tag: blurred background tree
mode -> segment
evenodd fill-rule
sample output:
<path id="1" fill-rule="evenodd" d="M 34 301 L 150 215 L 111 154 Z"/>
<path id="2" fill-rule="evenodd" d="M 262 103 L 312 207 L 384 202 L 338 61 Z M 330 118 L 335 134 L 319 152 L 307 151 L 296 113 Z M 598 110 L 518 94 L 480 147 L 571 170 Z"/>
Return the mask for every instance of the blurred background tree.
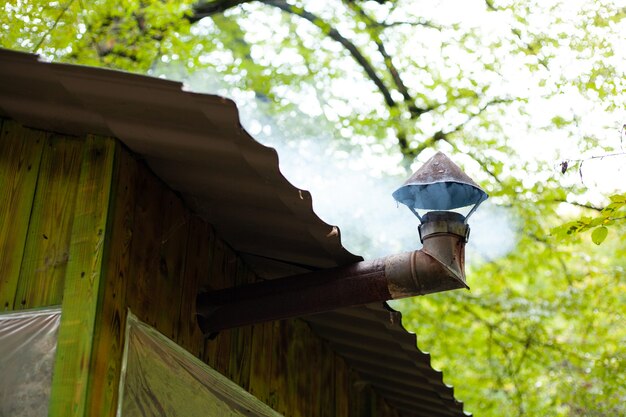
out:
<path id="1" fill-rule="evenodd" d="M 359 253 L 373 255 L 407 247 L 386 234 L 390 221 L 375 229 L 377 211 L 372 189 L 368 199 L 351 194 L 365 173 L 381 184 L 389 176 L 396 182 L 438 150 L 446 152 L 487 190 L 495 207 L 506 211 L 506 229 L 487 216 L 483 236 L 510 235 L 508 250 L 487 245 L 473 254 L 468 273 L 472 291 L 440 294 L 394 304 L 405 313 L 405 326 L 417 332 L 420 348 L 435 352 L 433 360 L 471 413 L 487 416 L 515 415 L 626 416 L 626 248 L 623 173 L 626 65 L 623 41 L 626 30 L 626 5 L 623 0 L 525 1 L 387 1 L 329 0 L 324 2 L 215 0 L 115 0 L 7 1 L 0 16 L 0 46 L 37 53 L 50 60 L 107 67 L 181 80 L 194 90 L 232 96 L 240 106 L 246 128 L 260 141 L 297 155 L 293 176 L 306 169 L 306 158 L 326 169 L 335 160 L 345 169 L 361 164 L 361 172 L 321 177 L 322 188 L 313 195 L 332 202 L 328 215 L 347 232 L 356 218 L 362 224 L 344 243 Z M 351 212 L 342 212 L 337 200 L 351 196 Z M 345 190 L 336 182 L 346 176 Z"/>

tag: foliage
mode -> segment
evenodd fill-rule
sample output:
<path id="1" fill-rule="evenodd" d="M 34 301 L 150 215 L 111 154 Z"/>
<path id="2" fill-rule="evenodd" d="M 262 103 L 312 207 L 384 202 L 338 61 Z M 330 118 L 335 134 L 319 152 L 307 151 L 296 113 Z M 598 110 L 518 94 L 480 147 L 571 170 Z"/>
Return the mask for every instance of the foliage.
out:
<path id="1" fill-rule="evenodd" d="M 189 12 L 191 1 L 131 0 L 97 0 L 86 3 L 82 0 L 48 1 L 9 1 L 3 5 L 4 13 L 0 13 L 0 24 L 2 31 L 0 46 L 40 53 L 49 59 L 80 64 L 110 67 L 146 73 L 162 54 L 174 51 L 184 59 L 193 61 L 185 42 L 189 29 L 189 21 L 183 17 Z"/>
<path id="2" fill-rule="evenodd" d="M 401 302 L 406 326 L 416 330 L 421 348 L 434 351 L 433 362 L 442 368 L 468 410 L 479 415 L 559 415 L 602 416 L 626 414 L 626 325 L 626 272 L 625 193 L 593 191 L 556 161 L 583 161 L 592 151 L 615 152 L 622 144 L 614 139 L 626 106 L 623 35 L 626 31 L 626 9 L 619 0 L 442 2 L 329 0 L 325 2 L 218 0 L 103 0 L 54 2 L 9 0 L 0 14 L 0 46 L 40 53 L 49 59 L 169 76 L 231 96 L 258 112 L 256 138 L 290 132 L 288 147 L 319 151 L 321 137 L 333 137 L 328 144 L 336 157 L 349 158 L 362 151 L 369 173 L 402 174 L 440 149 L 446 152 L 484 186 L 494 202 L 508 210 L 517 230 L 515 250 L 500 258 L 474 264 L 467 271 L 472 291 L 440 294 Z M 362 235 L 363 245 L 372 245 L 380 236 Z"/>
<path id="3" fill-rule="evenodd" d="M 521 234 L 515 250 L 506 257 L 471 268 L 468 272 L 472 292 L 454 292 L 401 301 L 402 310 L 407 311 L 405 325 L 417 329 L 420 346 L 434 352 L 432 364 L 443 369 L 446 382 L 453 383 L 459 399 L 468 399 L 468 409 L 479 415 L 511 415 L 604 416 L 625 414 L 624 401 L 626 393 L 624 344 L 626 331 L 623 325 L 626 299 L 626 272 L 623 261 L 626 251 L 626 242 L 623 225 L 617 225 L 612 237 L 607 238 L 601 249 L 582 241 L 570 242 L 566 245 L 544 235 Z M 556 211 L 541 204 L 536 213 L 545 223 L 534 230 L 539 231 L 551 224 L 558 224 L 560 217 Z"/>
<path id="4" fill-rule="evenodd" d="M 552 229 L 551 232 L 555 237 L 562 239 L 566 237 L 590 230 L 592 230 L 591 236 L 593 243 L 599 245 L 605 240 L 608 235 L 608 227 L 613 225 L 618 221 L 626 219 L 626 194 L 617 194 L 609 197 L 611 203 L 602 209 L 596 217 L 581 217 L 580 219 L 563 224 Z"/>

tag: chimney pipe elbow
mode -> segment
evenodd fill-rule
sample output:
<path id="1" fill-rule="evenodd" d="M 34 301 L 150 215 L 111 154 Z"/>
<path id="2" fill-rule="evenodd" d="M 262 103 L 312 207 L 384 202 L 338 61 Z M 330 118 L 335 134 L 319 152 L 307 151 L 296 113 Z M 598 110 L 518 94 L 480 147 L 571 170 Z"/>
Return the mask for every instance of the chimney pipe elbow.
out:
<path id="1" fill-rule="evenodd" d="M 388 289 L 392 299 L 398 299 L 463 288 L 470 288 L 466 285 L 464 270 L 464 241 L 453 235 L 444 235 L 430 237 L 437 240 L 437 251 L 428 250 L 434 242 L 430 242 L 421 250 L 394 255 L 385 258 L 385 267 Z"/>

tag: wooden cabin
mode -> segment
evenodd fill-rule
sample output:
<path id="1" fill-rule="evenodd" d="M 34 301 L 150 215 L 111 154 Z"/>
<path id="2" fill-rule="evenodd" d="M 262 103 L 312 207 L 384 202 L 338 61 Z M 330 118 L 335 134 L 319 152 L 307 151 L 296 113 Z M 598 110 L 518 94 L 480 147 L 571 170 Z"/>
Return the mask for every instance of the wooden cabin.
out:
<path id="1" fill-rule="evenodd" d="M 138 414 L 127 414 L 119 407 L 129 314 L 194 356 L 202 369 L 215 370 L 279 414 L 292 417 L 305 416 L 403 417 L 464 415 L 462 405 L 454 399 L 452 389 L 443 383 L 441 373 L 431 369 L 429 356 L 417 350 L 415 337 L 402 327 L 400 314 L 382 303 L 343 309 L 305 317 L 259 324 L 222 331 L 213 340 L 203 337 L 195 319 L 195 300 L 199 289 L 217 289 L 348 264 L 361 259 L 342 248 L 339 236 L 313 213 L 309 192 L 294 187 L 279 173 L 277 152 L 256 142 L 240 125 L 235 104 L 223 98 L 183 91 L 180 83 L 109 70 L 43 62 L 34 55 L 0 50 L 0 305 L 3 314 L 60 305 L 60 318 L 49 386 L 48 416 L 175 415 L 164 409 L 147 407 Z M 0 398 L 18 395 L 0 379 Z M 259 415 L 247 404 L 241 415 Z M 205 409 L 194 415 L 215 415 Z"/>

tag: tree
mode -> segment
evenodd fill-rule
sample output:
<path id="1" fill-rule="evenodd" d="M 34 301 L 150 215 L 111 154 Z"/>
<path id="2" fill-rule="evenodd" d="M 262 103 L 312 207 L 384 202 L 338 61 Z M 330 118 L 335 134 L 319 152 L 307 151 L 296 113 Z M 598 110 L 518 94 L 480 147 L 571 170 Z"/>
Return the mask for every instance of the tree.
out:
<path id="1" fill-rule="evenodd" d="M 330 144 L 335 152 L 365 151 L 370 157 L 395 161 L 397 166 L 376 167 L 377 171 L 403 175 L 437 150 L 445 150 L 485 187 L 497 205 L 507 208 L 517 230 L 515 249 L 505 256 L 472 265 L 469 272 L 473 292 L 441 294 L 401 303 L 407 325 L 417 330 L 420 345 L 432 351 L 469 410 L 484 415 L 617 415 L 626 413 L 626 389 L 624 356 L 626 288 L 623 260 L 626 253 L 620 193 L 611 200 L 579 180 L 578 169 L 563 169 L 562 161 L 582 160 L 599 152 L 621 152 L 626 75 L 621 44 L 626 27 L 626 7 L 618 1 L 499 1 L 442 3 L 439 9 L 430 2 L 353 0 L 299 3 L 282 0 L 92 1 L 87 9 L 82 1 L 48 2 L 34 0 L 4 4 L 0 45 L 40 53 L 51 59 L 175 77 L 189 81 L 211 78 L 224 80 L 212 86 L 261 112 L 260 125 L 271 123 L 277 129 L 314 143 L 321 134 L 334 136 Z M 591 245 L 586 234 L 571 233 L 593 228 L 593 242 L 605 241 L 601 246 Z M 588 120 L 603 117 L 600 127 Z M 557 227 L 580 216 L 579 222 Z"/>

